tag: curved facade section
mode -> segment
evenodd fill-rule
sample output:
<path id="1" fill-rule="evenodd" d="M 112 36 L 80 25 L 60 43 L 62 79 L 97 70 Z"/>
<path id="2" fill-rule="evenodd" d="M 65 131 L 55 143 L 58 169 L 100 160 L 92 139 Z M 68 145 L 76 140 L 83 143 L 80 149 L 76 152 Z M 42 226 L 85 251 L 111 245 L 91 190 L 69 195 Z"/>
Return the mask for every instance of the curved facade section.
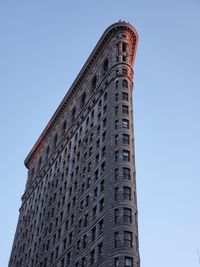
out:
<path id="1" fill-rule="evenodd" d="M 25 163 L 28 169 L 28 176 L 25 191 L 22 197 L 18 224 L 8 267 L 66 267 L 125 267 L 140 266 L 138 243 L 137 208 L 136 197 L 135 164 L 132 100 L 133 78 L 133 66 L 138 38 L 135 30 L 129 23 L 120 22 L 112 25 L 105 31 L 66 95 L 53 116 L 26 159 Z"/>

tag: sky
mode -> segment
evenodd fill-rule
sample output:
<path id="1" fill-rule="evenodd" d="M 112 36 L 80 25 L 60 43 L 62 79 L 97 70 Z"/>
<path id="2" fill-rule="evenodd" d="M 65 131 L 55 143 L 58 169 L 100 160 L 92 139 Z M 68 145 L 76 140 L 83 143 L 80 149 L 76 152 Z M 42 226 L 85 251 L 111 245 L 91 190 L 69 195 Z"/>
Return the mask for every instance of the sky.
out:
<path id="1" fill-rule="evenodd" d="M 0 209 L 1 213 L 0 226 L 0 267 L 7 267 L 17 222 L 19 209 L 26 182 L 27 172 L 23 163 L 25 158 L 75 78 L 104 31 L 109 25 L 121 19 L 132 24 L 138 31 L 139 39 L 134 68 L 134 109 L 135 143 L 139 221 L 139 232 L 141 267 L 200 267 L 197 250 L 200 246 L 200 120 L 200 0 L 175 0 L 162 1 L 158 0 L 144 1 L 129 0 L 123 1 L 116 0 L 86 1 L 42 0 L 27 1 L 0 0 L 0 112 L 1 120 L 0 143 L 1 152 L 0 157 L 1 166 L 0 179 Z"/>

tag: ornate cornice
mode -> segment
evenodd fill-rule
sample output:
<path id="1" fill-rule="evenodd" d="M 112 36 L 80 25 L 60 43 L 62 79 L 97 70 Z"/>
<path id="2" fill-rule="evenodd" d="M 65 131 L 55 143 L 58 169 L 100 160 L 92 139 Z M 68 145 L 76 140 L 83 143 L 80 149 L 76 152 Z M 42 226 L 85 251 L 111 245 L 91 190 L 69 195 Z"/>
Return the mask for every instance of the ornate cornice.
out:
<path id="1" fill-rule="evenodd" d="M 79 86 L 84 79 L 95 60 L 102 51 L 109 38 L 112 34 L 117 32 L 121 30 L 128 31 L 132 35 L 135 40 L 134 48 L 132 52 L 133 52 L 133 60 L 134 58 L 138 39 L 138 35 L 137 32 L 133 26 L 128 23 L 124 22 L 117 22 L 108 27 L 103 34 L 84 65 L 65 96 L 56 110 L 54 114 L 50 120 L 37 141 L 26 158 L 24 162 L 26 167 L 29 168 L 30 163 L 40 149 L 51 132 L 54 126 L 58 121 L 63 113 L 63 112 Z"/>

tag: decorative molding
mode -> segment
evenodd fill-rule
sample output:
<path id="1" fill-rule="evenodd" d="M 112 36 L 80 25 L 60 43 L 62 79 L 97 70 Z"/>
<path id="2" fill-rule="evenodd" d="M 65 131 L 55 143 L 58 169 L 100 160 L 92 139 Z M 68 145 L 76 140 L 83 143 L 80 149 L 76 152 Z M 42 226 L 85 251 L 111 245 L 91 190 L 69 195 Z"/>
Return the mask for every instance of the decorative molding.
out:
<path id="1" fill-rule="evenodd" d="M 92 66 L 95 60 L 101 52 L 109 39 L 111 35 L 115 34 L 121 30 L 126 31 L 128 31 L 132 36 L 134 41 L 132 46 L 133 60 L 134 60 L 137 43 L 138 37 L 137 33 L 134 27 L 128 23 L 124 22 L 117 22 L 119 23 L 115 23 L 106 29 L 99 41 L 92 52 L 73 83 L 65 96 L 56 110 L 54 114 L 50 120 L 37 141 L 26 158 L 24 162 L 25 166 L 29 169 L 30 164 L 33 159 L 43 145 L 46 139 L 50 134 L 56 123 L 57 123 L 64 111 L 66 106 L 68 105 L 71 99 L 74 95 L 77 89 L 86 76 L 89 70 Z"/>

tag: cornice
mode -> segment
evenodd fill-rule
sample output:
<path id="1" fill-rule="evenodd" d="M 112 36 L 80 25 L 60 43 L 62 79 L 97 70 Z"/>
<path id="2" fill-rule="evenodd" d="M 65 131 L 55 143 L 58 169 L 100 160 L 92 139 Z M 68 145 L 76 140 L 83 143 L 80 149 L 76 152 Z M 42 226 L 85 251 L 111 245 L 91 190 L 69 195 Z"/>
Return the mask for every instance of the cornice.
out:
<path id="1" fill-rule="evenodd" d="M 55 124 L 57 123 L 61 116 L 65 108 L 66 107 L 76 91 L 78 87 L 81 83 L 87 74 L 90 68 L 93 64 L 95 60 L 101 52 L 107 41 L 112 34 L 121 30 L 125 30 L 130 32 L 135 39 L 136 40 L 134 49 L 133 54 L 133 60 L 135 57 L 135 53 L 138 39 L 138 35 L 136 30 L 135 29 L 131 24 L 124 22 L 117 22 L 108 27 L 103 34 L 82 68 L 63 99 L 50 120 L 40 136 L 29 153 L 24 162 L 25 166 L 29 168 L 30 163 L 44 143 L 44 142 L 51 132 Z"/>

